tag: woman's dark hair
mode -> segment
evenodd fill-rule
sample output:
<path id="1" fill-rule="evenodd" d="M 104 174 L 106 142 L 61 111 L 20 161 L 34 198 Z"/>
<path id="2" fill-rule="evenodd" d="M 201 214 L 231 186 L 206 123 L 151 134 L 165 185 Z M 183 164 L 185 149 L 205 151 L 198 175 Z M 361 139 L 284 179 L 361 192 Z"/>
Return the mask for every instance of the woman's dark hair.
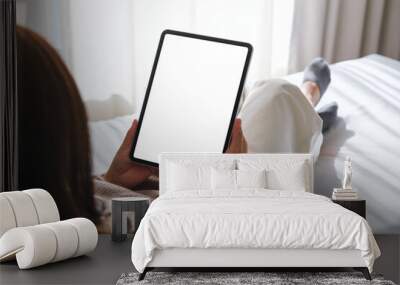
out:
<path id="1" fill-rule="evenodd" d="M 42 37 L 26 28 L 18 27 L 17 32 L 18 112 L 19 182 L 19 189 L 36 188 L 42 188 L 46 190 L 53 196 L 59 209 L 61 218 L 65 219 L 79 216 L 89 218 L 95 222 L 97 221 L 97 215 L 94 204 L 89 137 L 86 112 L 75 81 L 55 49 Z"/>

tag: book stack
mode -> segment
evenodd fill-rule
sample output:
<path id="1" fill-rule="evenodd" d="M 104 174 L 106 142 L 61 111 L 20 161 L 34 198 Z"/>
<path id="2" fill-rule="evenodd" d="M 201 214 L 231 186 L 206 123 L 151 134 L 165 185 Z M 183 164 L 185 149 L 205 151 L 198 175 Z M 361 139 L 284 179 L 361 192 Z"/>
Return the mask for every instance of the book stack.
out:
<path id="1" fill-rule="evenodd" d="M 351 189 L 334 188 L 332 195 L 332 199 L 335 200 L 357 200 L 358 198 L 358 193 L 355 191 Z"/>

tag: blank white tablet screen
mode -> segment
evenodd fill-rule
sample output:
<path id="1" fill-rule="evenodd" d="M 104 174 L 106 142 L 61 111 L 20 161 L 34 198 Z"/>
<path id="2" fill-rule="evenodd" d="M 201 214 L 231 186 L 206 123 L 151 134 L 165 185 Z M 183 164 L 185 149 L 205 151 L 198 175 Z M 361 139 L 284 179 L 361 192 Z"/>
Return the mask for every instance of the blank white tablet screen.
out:
<path id="1" fill-rule="evenodd" d="M 229 44 L 170 34 L 165 34 L 163 43 L 144 114 L 141 123 L 140 130 L 133 153 L 133 157 L 142 160 L 158 163 L 158 157 L 161 152 L 222 152 L 224 147 L 235 103 L 249 50 L 248 47 Z"/>

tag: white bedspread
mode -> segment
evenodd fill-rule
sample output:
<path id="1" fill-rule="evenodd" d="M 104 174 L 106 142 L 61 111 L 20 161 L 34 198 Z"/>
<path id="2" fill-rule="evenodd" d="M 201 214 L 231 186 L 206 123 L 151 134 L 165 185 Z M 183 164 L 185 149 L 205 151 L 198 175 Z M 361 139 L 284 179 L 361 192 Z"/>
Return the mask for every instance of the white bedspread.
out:
<path id="1" fill-rule="evenodd" d="M 367 222 L 360 216 L 335 204 L 325 197 L 305 192 L 262 190 L 249 190 L 236 191 L 217 197 L 204 194 L 199 198 L 197 192 L 185 191 L 166 194 L 154 201 L 142 221 L 134 238 L 132 246 L 132 262 L 140 273 L 152 259 L 154 249 L 177 248 L 259 248 L 356 249 L 360 250 L 363 258 L 370 271 L 376 258 L 381 254 Z"/>

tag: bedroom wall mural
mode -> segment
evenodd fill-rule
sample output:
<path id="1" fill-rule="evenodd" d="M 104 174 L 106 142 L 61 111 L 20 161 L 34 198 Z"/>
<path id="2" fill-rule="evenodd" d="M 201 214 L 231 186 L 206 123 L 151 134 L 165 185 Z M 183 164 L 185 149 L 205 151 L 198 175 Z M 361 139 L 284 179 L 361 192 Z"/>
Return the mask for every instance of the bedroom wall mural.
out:
<path id="1" fill-rule="evenodd" d="M 57 48 L 70 69 L 80 68 L 80 72 L 74 72 L 84 100 L 93 100 L 97 102 L 86 102 L 86 108 L 89 113 L 89 126 L 93 163 L 93 175 L 102 174 L 106 170 L 132 122 L 133 116 L 137 116 L 144 93 L 160 33 L 164 26 L 235 39 L 247 36 L 244 40 L 254 43 L 255 55 L 251 64 L 253 72 L 249 73 L 248 82 L 279 75 L 298 85 L 302 82 L 302 74 L 288 75 L 291 48 L 297 47 L 298 52 L 304 51 L 304 58 L 317 56 L 323 52 L 315 50 L 303 40 L 297 45 L 289 46 L 294 18 L 288 15 L 305 16 L 288 0 L 290 13 L 276 21 L 265 16 L 276 15 L 285 10 L 271 4 L 277 1 L 256 1 L 250 5 L 245 0 L 235 1 L 232 14 L 244 13 L 239 26 L 231 26 L 229 21 L 220 22 L 225 6 L 220 4 L 214 8 L 212 15 L 207 14 L 214 1 L 188 1 L 182 9 L 182 17 L 177 13 L 165 13 L 160 0 L 144 1 L 117 0 L 108 21 L 114 25 L 106 31 L 103 24 L 97 31 L 95 25 L 86 23 L 84 17 L 90 14 L 94 1 L 80 1 L 81 12 L 76 14 L 78 0 L 63 1 L 57 4 L 47 0 L 17 0 L 17 8 L 20 22 L 42 34 Z M 333 188 L 341 185 L 344 159 L 349 155 L 353 162 L 353 187 L 367 202 L 367 218 L 376 234 L 400 234 L 400 183 L 400 150 L 399 146 L 400 134 L 399 128 L 400 124 L 400 77 L 399 46 L 394 45 L 390 50 L 392 57 L 373 54 L 366 57 L 356 58 L 362 54 L 332 58 L 332 60 L 353 59 L 332 65 L 332 82 L 319 104 L 320 108 L 332 102 L 338 102 L 338 118 L 333 128 L 324 134 L 324 139 L 319 158 L 315 166 L 315 192 L 330 197 Z M 82 24 L 81 30 L 93 34 L 91 46 L 86 41 L 84 46 L 89 52 L 96 46 L 100 47 L 90 60 L 84 62 L 84 54 L 79 55 L 79 63 L 74 62 L 73 56 L 78 54 L 83 34 L 74 34 L 74 26 L 67 24 L 71 19 Z M 46 29 L 37 22 L 33 23 L 34 15 L 28 13 L 39 13 L 39 9 L 31 9 L 31 5 L 51 4 L 54 13 L 63 14 L 64 18 L 48 19 L 44 22 L 49 23 L 58 20 L 67 25 L 44 25 Z M 367 21 L 376 21 L 388 31 L 393 31 L 393 27 L 398 27 L 398 18 L 391 16 L 384 23 L 382 17 L 372 16 Z M 379 10 L 384 15 L 389 13 L 386 7 L 390 6 L 390 15 L 400 15 L 400 6 L 392 1 L 389 6 L 382 1 Z M 272 24 L 282 25 L 285 34 L 283 42 L 273 41 L 277 36 Z M 96 5 L 105 13 L 107 9 L 113 9 L 103 1 L 97 1 Z M 328 1 L 336 5 L 337 17 L 344 8 L 338 1 Z M 370 4 L 360 5 L 365 13 L 371 13 L 371 1 L 365 1 Z M 385 33 L 382 37 L 400 42 L 398 34 L 389 35 Z M 179 1 L 172 1 L 169 9 L 175 11 Z M 326 10 L 327 6 L 324 0 L 316 9 Z M 382 49 L 366 49 L 370 52 L 383 52 Z M 113 43 L 105 46 L 109 34 Z M 150 15 L 161 15 L 157 22 Z M 334 46 L 333 41 L 323 41 L 327 44 L 332 43 L 329 50 Z M 359 4 L 347 4 L 352 9 Z M 276 59 L 280 59 L 282 54 L 282 61 L 279 65 Z M 118 17 L 120 11 L 124 11 L 123 16 Z M 117 33 L 113 33 L 113 29 L 119 29 Z M 320 41 L 312 43 L 320 46 Z M 105 60 L 96 60 L 103 56 Z M 130 18 L 131 14 L 139 17 Z M 97 20 L 101 19 L 100 11 Z M 94 75 L 87 81 L 89 75 Z"/>

